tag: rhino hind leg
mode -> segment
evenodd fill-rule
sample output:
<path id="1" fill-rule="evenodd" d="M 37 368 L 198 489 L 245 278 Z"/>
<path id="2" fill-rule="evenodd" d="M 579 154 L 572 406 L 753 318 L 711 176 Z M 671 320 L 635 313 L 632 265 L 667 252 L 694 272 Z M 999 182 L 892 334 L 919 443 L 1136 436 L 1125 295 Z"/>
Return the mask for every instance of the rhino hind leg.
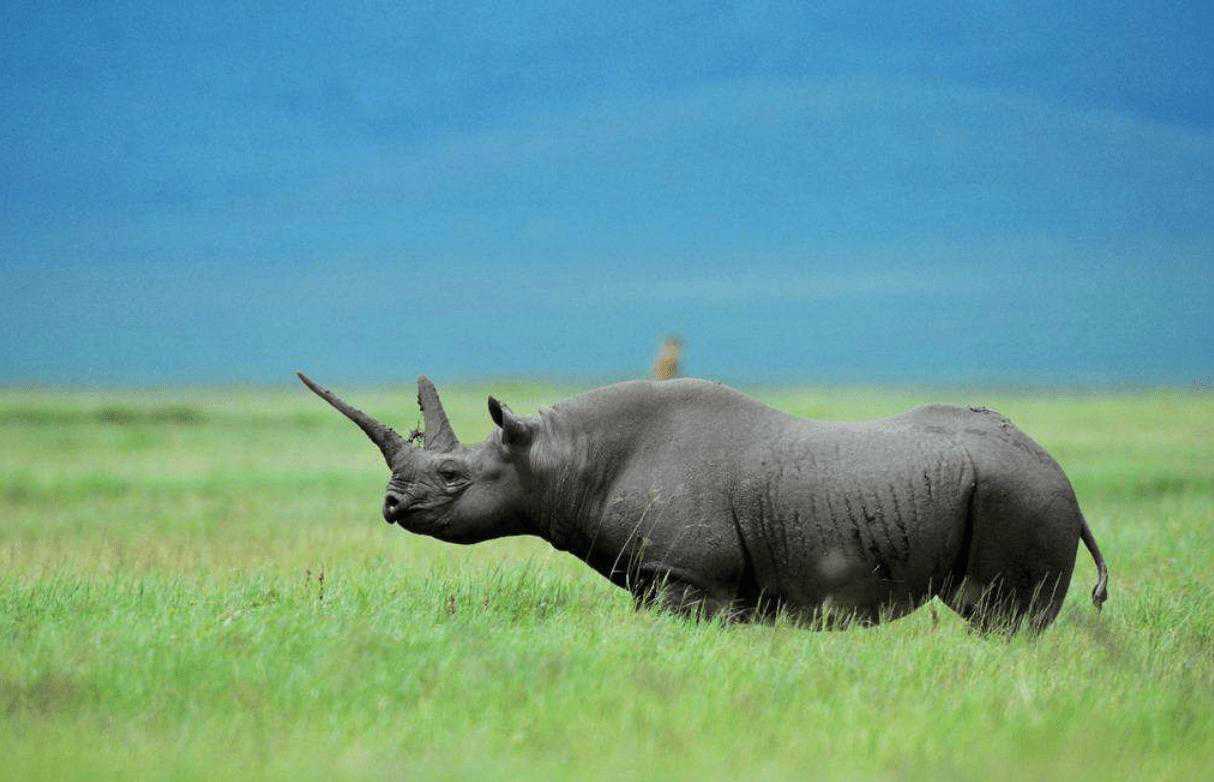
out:
<path id="1" fill-rule="evenodd" d="M 1026 621 L 1033 631 L 1042 631 L 1054 621 L 1060 611 L 1065 595 L 1064 581 L 1069 581 L 1069 575 L 1059 572 L 1045 574 L 1040 578 L 1005 578 L 1002 572 L 990 579 L 968 578 L 962 581 L 958 588 L 941 595 L 943 602 L 964 618 L 972 628 L 982 633 L 1000 632 L 1015 633 Z"/>
<path id="2" fill-rule="evenodd" d="M 1083 520 L 1068 482 L 1056 480 L 1026 480 L 1026 475 L 1013 475 L 994 481 L 978 480 L 968 521 L 970 541 L 945 589 L 939 592 L 941 599 L 980 632 L 1001 631 L 1013 632 L 1026 622 L 1033 631 L 1043 630 L 1056 619 L 1066 595 L 1073 570 Z"/>

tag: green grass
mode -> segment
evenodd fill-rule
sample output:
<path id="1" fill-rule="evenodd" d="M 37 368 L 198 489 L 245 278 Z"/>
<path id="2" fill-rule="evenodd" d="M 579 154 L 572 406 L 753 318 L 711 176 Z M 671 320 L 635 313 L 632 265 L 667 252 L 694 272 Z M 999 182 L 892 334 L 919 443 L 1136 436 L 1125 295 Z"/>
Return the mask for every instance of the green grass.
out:
<path id="1" fill-rule="evenodd" d="M 797 414 L 842 419 L 890 414 L 927 400 L 994 406 L 1043 443 L 1065 467 L 1112 568 L 1111 598 L 1098 619 L 1087 600 L 1095 569 L 1084 551 L 1060 621 L 1039 638 L 980 638 L 940 604 L 887 626 L 824 634 L 786 625 L 727 626 L 632 610 L 628 597 L 575 560 L 527 538 L 460 548 L 405 534 L 377 517 L 385 473 L 376 451 L 355 428 L 302 389 L 142 393 L 0 392 L 0 776 L 15 778 L 176 777 L 659 777 L 1198 778 L 1214 765 L 1214 395 L 1180 391 L 1063 395 L 795 389 L 755 390 L 766 401 Z M 485 387 L 443 393 L 457 430 L 467 441 L 486 434 Z M 411 388 L 348 395 L 363 407 L 408 429 L 418 418 Z M 574 390 L 499 383 L 493 390 L 522 412 Z"/>

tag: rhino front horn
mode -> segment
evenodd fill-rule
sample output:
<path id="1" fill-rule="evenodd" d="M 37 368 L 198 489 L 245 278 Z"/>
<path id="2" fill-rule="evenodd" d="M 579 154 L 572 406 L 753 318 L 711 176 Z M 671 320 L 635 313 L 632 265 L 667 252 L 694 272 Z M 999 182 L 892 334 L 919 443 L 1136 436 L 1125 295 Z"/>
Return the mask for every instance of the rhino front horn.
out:
<path id="1" fill-rule="evenodd" d="M 418 378 L 418 402 L 423 414 L 425 430 L 424 445 L 426 450 L 442 452 L 454 450 L 459 446 L 459 442 L 453 430 L 441 403 L 437 390 L 434 385 L 424 374 Z"/>
<path id="2" fill-rule="evenodd" d="M 327 389 L 317 384 L 301 372 L 296 372 L 297 376 L 311 390 L 358 425 L 380 449 L 390 469 L 394 468 L 396 459 L 409 447 L 402 437 L 393 429 L 345 402 Z"/>

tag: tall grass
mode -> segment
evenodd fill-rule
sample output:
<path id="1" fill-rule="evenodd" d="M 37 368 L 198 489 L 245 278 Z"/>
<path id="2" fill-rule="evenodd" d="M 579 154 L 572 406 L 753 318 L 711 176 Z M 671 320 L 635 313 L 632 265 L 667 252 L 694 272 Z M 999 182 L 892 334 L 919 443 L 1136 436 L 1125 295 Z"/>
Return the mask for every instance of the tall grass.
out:
<path id="1" fill-rule="evenodd" d="M 378 501 L 386 477 L 377 452 L 352 426 L 301 390 L 102 394 L 9 390 L 0 395 L 0 777 L 244 777 L 746 777 L 1199 778 L 1214 762 L 1214 397 L 1177 391 L 1092 395 L 931 394 L 930 400 L 990 405 L 1011 417 L 1052 451 L 1068 472 L 1112 569 L 1109 603 L 1098 617 L 1087 601 L 1095 570 L 1084 551 L 1061 619 L 1039 639 L 979 637 L 940 604 L 883 627 L 817 633 L 788 624 L 728 626 L 633 610 L 629 597 L 571 558 L 529 538 L 459 548 L 408 535 L 378 520 Z M 913 391 L 773 389 L 760 394 L 779 408 L 814 417 L 844 419 L 893 413 L 930 397 Z M 489 431 L 482 387 L 443 390 L 456 430 L 469 440 Z M 408 428 L 418 418 L 411 388 L 349 395 L 367 410 Z M 500 395 L 524 412 L 568 390 L 516 384 Z"/>

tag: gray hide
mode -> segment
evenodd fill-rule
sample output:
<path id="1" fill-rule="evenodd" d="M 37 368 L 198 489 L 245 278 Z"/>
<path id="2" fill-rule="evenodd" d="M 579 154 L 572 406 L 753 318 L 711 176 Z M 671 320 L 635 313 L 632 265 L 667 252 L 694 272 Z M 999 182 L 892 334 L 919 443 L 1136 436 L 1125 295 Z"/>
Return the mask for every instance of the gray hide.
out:
<path id="1" fill-rule="evenodd" d="M 818 626 L 896 619 L 936 595 L 979 628 L 1048 625 L 1058 613 L 1070 581 L 1079 539 L 1085 542 L 1099 569 L 1092 598 L 1098 609 L 1106 597 L 1107 570 L 1065 474 L 1047 453 L 1001 415 L 986 409 L 928 405 L 891 418 L 852 423 L 819 422 L 786 415 L 723 385 L 694 379 L 626 382 L 597 389 L 542 410 L 534 417 L 519 417 L 490 396 L 489 413 L 497 427 L 484 442 L 469 447 L 459 444 L 430 380 L 418 380 L 427 444 L 420 449 L 300 375 L 307 385 L 353 420 L 379 445 L 392 471 L 383 509 L 385 519 L 413 532 L 460 544 L 519 534 L 536 535 L 579 558 L 644 604 L 656 601 L 676 611 L 744 619 L 769 617 L 781 610 Z"/>

